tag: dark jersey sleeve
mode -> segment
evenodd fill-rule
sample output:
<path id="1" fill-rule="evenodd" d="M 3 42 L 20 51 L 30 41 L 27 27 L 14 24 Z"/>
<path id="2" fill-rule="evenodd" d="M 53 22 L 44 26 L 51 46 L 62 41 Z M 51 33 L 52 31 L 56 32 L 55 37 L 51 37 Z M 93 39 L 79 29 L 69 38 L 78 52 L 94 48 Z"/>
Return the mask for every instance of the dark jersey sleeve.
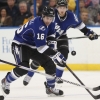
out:
<path id="1" fill-rule="evenodd" d="M 81 20 L 79 21 L 77 17 L 73 12 L 72 15 L 73 19 L 72 17 L 73 21 L 73 24 L 74 22 L 73 28 L 77 28 L 78 29 L 83 33 L 85 34 L 83 35 L 89 36 L 89 34 L 93 34 L 93 31 L 86 27 L 86 26 Z"/>
<path id="2" fill-rule="evenodd" d="M 78 21 L 78 20 L 75 14 L 73 14 L 75 26 L 74 24 L 73 27 L 78 29 L 83 33 L 85 34 L 83 35 L 89 36 L 89 34 L 93 34 L 93 31 L 86 27 L 86 26 L 82 21 Z"/>
<path id="3" fill-rule="evenodd" d="M 70 13 L 71 15 L 71 20 L 73 29 L 74 28 L 78 27 L 82 22 L 82 21 L 78 19 L 76 15 L 74 13 Z"/>

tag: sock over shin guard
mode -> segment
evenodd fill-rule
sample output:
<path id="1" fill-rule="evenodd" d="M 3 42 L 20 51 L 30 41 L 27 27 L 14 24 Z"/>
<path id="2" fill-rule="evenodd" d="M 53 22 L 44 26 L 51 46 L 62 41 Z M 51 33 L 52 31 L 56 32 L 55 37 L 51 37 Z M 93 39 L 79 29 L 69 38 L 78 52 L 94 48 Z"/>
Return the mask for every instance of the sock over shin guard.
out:
<path id="1" fill-rule="evenodd" d="M 57 65 L 56 68 L 56 77 L 62 77 L 63 73 L 63 72 L 65 68 L 66 67 L 62 66 Z"/>
<path id="2" fill-rule="evenodd" d="M 18 75 L 17 77 L 14 72 L 13 71 L 13 70 L 7 74 L 6 79 L 7 82 L 10 83 L 18 79 Z"/>

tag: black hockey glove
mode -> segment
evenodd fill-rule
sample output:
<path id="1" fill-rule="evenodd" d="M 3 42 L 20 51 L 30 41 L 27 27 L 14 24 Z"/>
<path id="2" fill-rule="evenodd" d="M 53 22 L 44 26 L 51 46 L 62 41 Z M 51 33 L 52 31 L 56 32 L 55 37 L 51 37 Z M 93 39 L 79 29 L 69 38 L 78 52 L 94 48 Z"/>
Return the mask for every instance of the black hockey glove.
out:
<path id="1" fill-rule="evenodd" d="M 89 39 L 92 40 L 98 39 L 98 35 L 95 33 L 91 34 L 89 34 Z"/>
<path id="2" fill-rule="evenodd" d="M 98 35 L 92 31 L 93 30 L 88 29 L 88 34 L 87 35 L 91 41 L 92 40 L 98 39 Z"/>
<path id="3" fill-rule="evenodd" d="M 88 36 L 90 40 L 93 40 L 98 39 L 98 35 L 90 29 L 89 29 L 85 26 L 84 28 L 80 30 L 80 31 L 84 33 L 84 35 Z"/>
<path id="4" fill-rule="evenodd" d="M 66 58 L 59 52 L 58 52 L 53 56 L 51 58 L 55 63 L 59 65 L 63 65 L 63 63 L 66 63 Z"/>

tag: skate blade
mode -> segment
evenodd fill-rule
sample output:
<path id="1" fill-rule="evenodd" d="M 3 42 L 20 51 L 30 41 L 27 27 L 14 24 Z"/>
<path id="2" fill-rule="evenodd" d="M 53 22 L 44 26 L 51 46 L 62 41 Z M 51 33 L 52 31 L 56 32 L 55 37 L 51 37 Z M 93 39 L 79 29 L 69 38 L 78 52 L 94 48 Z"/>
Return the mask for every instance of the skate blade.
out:
<path id="1" fill-rule="evenodd" d="M 48 94 L 48 97 L 64 97 L 64 95 L 58 95 L 52 94 Z"/>
<path id="2" fill-rule="evenodd" d="M 8 95 L 4 93 L 6 92 L 3 91 L 1 84 L 0 86 L 0 96 L 3 96 L 4 98 Z"/>

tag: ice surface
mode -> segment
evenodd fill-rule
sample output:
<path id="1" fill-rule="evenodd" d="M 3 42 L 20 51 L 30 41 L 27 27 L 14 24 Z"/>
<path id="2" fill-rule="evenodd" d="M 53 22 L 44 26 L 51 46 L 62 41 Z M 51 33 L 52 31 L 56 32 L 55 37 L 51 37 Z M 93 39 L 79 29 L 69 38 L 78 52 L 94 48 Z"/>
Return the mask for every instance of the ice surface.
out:
<path id="1" fill-rule="evenodd" d="M 50 99 L 55 100 L 62 100 L 60 99 L 65 100 L 93 100 L 92 96 L 87 92 L 84 88 L 73 85 L 72 84 L 64 83 L 61 85 L 56 84 L 56 88 L 62 89 L 64 92 L 64 96 L 62 97 L 48 97 L 45 92 L 45 85 L 44 87 L 45 76 L 43 76 L 39 74 L 35 74 L 30 83 L 28 86 L 24 86 L 23 84 L 23 80 L 25 76 L 22 77 L 12 83 L 11 84 L 11 90 L 10 94 L 6 96 L 5 100 L 52 100 Z M 94 88 L 92 87 L 99 86 L 100 84 L 100 71 L 74 71 L 75 73 L 81 80 L 86 86 L 90 87 Z M 70 72 L 66 71 L 65 71 L 62 78 L 66 80 L 71 81 L 75 83 L 76 83 L 80 84 L 79 83 Z M 0 80 L 5 77 L 6 73 L 8 72 L 4 71 L 0 71 Z M 94 95 L 96 95 L 100 93 L 100 91 L 97 92 L 91 91 Z M 0 95 L 2 94 L 0 90 Z M 41 71 L 41 72 L 45 73 L 42 71 Z"/>

